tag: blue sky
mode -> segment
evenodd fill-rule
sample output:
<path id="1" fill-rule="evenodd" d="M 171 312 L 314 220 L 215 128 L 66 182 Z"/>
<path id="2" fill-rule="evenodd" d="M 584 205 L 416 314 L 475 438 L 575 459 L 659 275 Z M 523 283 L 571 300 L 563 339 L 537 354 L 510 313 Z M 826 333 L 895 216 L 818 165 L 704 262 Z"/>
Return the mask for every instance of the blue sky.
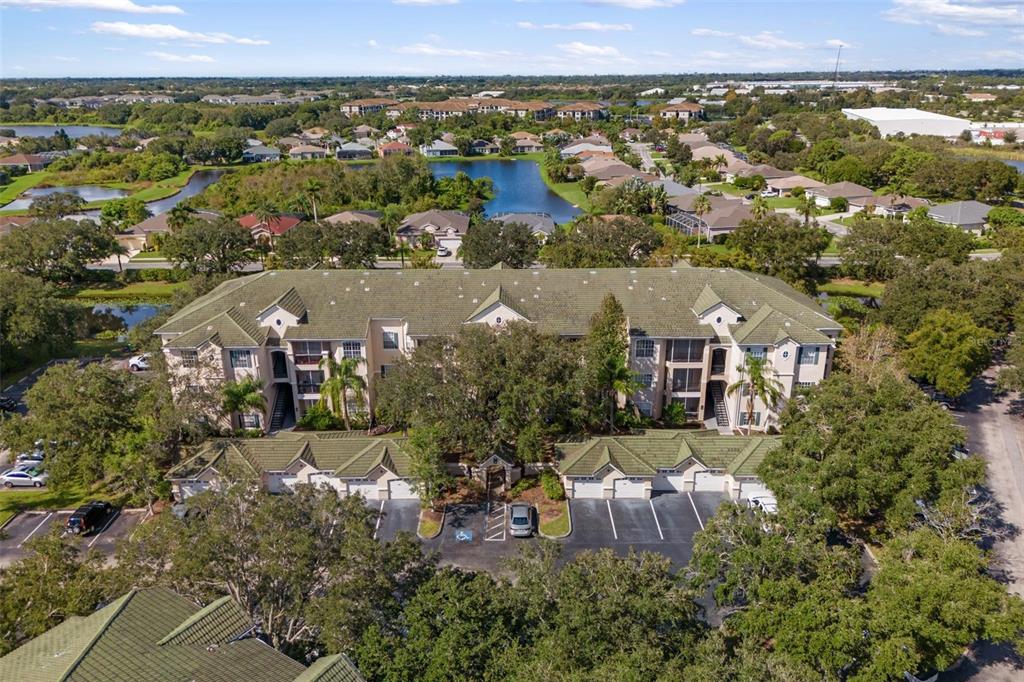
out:
<path id="1" fill-rule="evenodd" d="M 719 0 L 288 0 L 0 0 L 0 77 L 63 76 L 286 76 L 355 75 L 668 73 L 722 71 L 832 70 L 837 46 L 843 44 L 843 69 L 1024 68 L 1024 4 L 1002 0 L 825 0 L 728 2 Z"/>

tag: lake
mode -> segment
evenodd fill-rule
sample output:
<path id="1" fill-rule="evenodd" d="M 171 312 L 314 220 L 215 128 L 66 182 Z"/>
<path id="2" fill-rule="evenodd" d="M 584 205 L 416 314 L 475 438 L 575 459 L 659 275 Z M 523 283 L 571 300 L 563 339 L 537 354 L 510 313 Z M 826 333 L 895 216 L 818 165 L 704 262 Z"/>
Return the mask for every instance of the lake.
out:
<path id="1" fill-rule="evenodd" d="M 99 318 L 115 319 L 120 320 L 121 326 L 127 329 L 131 329 L 156 315 L 169 307 L 169 304 L 96 304 L 92 309 L 92 313 Z"/>
<path id="2" fill-rule="evenodd" d="M 13 129 L 17 137 L 50 137 L 62 129 L 70 138 L 75 139 L 92 135 L 98 135 L 114 137 L 120 134 L 121 129 L 116 127 L 85 125 L 9 125 L 0 123 L 0 129 Z"/>
<path id="3" fill-rule="evenodd" d="M 548 188 L 541 177 L 538 164 L 534 161 L 518 160 L 488 160 L 484 161 L 439 161 L 429 163 L 436 178 L 451 177 L 460 171 L 466 173 L 472 178 L 489 177 L 493 180 L 496 196 L 485 204 L 485 211 L 490 214 L 509 212 L 541 212 L 550 214 L 556 223 L 565 223 L 582 212 Z"/>
<path id="4" fill-rule="evenodd" d="M 192 174 L 187 184 L 178 193 L 166 198 L 147 203 L 147 206 L 154 216 L 168 211 L 182 201 L 196 195 L 210 185 L 216 182 L 226 171 L 221 169 L 211 169 L 207 170 L 199 170 Z"/>
<path id="5" fill-rule="evenodd" d="M 1014 160 L 1010 160 L 1004 159 L 1003 162 L 1010 166 L 1015 168 L 1019 173 L 1024 173 L 1024 161 Z"/>
<path id="6" fill-rule="evenodd" d="M 91 185 L 71 186 L 36 188 L 30 189 L 23 193 L 15 200 L 0 208 L 0 210 L 26 210 L 30 208 L 32 201 L 43 196 L 61 192 L 71 193 L 80 196 L 87 202 L 106 200 L 121 198 L 129 194 L 125 190 Z"/>

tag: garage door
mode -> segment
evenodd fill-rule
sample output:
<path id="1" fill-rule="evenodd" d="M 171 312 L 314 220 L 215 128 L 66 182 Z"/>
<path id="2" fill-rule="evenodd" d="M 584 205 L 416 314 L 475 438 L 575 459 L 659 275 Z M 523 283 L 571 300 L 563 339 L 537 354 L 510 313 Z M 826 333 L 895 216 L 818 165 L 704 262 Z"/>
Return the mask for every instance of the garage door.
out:
<path id="1" fill-rule="evenodd" d="M 746 480 L 744 481 L 740 481 L 740 498 L 745 499 L 753 495 L 770 494 L 770 490 L 763 483 L 758 480 Z"/>
<path id="2" fill-rule="evenodd" d="M 599 499 L 603 497 L 603 482 L 599 479 L 573 479 L 573 497 L 582 499 L 593 498 Z"/>
<path id="3" fill-rule="evenodd" d="M 361 479 L 353 479 L 348 482 L 348 491 L 349 495 L 361 494 L 365 499 L 378 499 L 378 493 L 377 482 L 373 480 Z"/>
<path id="4" fill-rule="evenodd" d="M 652 480 L 652 487 L 654 491 L 663 492 L 684 492 L 684 475 L 681 473 L 660 473 Z"/>
<path id="5" fill-rule="evenodd" d="M 698 472 L 695 476 L 695 480 L 694 491 L 701 491 L 726 492 L 726 480 L 724 475 L 705 472 Z"/>
<path id="6" fill-rule="evenodd" d="M 388 486 L 390 499 L 414 499 L 419 498 L 413 490 L 408 480 L 402 479 L 396 479 L 390 481 Z"/>
<path id="7" fill-rule="evenodd" d="M 461 238 L 446 238 L 442 237 L 437 239 L 438 245 L 445 247 L 451 250 L 454 255 L 461 246 Z"/>
<path id="8" fill-rule="evenodd" d="M 613 496 L 616 498 L 642 498 L 645 496 L 644 491 L 644 485 L 643 480 L 619 479 L 614 482 L 614 491 Z"/>

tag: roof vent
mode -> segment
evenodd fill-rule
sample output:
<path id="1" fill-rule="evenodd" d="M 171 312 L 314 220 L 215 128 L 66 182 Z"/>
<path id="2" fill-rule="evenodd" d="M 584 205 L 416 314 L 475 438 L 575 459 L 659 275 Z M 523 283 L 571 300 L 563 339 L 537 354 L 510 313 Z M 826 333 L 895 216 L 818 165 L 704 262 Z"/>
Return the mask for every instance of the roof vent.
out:
<path id="1" fill-rule="evenodd" d="M 589 274 L 594 275 L 598 274 L 596 270 L 591 270 L 590 269 Z"/>
<path id="2" fill-rule="evenodd" d="M 666 297 L 662 296 L 661 299 L 661 301 L 666 301 L 667 299 Z"/>
<path id="3" fill-rule="evenodd" d="M 362 276 L 367 276 L 369 275 L 368 271 L 364 271 L 362 274 L 364 275 Z"/>
<path id="4" fill-rule="evenodd" d="M 464 298 L 464 295 L 463 294 L 459 294 L 458 297 L 460 299 Z"/>
<path id="5" fill-rule="evenodd" d="M 213 330 L 213 326 L 212 325 L 208 325 L 206 329 L 208 330 L 206 331 L 211 331 Z"/>
<path id="6" fill-rule="evenodd" d="M 365 284 L 365 280 L 363 279 L 362 279 L 358 282 L 361 284 Z"/>
<path id="7" fill-rule="evenodd" d="M 533 297 L 535 299 L 539 299 L 539 295 L 538 294 L 534 294 Z"/>
<path id="8" fill-rule="evenodd" d="M 345 291 L 348 292 L 352 291 L 351 290 L 351 288 L 349 287 L 345 287 Z"/>
<path id="9" fill-rule="evenodd" d="M 587 285 L 589 283 L 588 280 L 584 280 L 583 279 L 582 284 Z"/>
<path id="10" fill-rule="evenodd" d="M 633 275 L 637 274 L 637 272 L 636 270 L 630 270 L 630 274 L 635 274 Z"/>
<path id="11" fill-rule="evenodd" d="M 473 298 L 472 301 L 473 304 L 476 304 L 480 301 L 476 298 Z"/>
<path id="12" fill-rule="evenodd" d="M 331 304 L 332 306 L 336 304 L 336 302 L 335 300 L 331 300 L 330 302 L 330 306 Z"/>
<path id="13" fill-rule="evenodd" d="M 364 287 L 364 292 L 370 292 L 370 288 L 368 287 Z"/>
<path id="14" fill-rule="evenodd" d="M 635 288 L 631 285 L 628 285 L 627 288 L 627 289 L 631 291 Z"/>
<path id="15" fill-rule="evenodd" d="M 277 273 L 275 271 L 271 271 L 269 274 L 270 277 L 276 276 Z"/>
<path id="16" fill-rule="evenodd" d="M 329 276 L 330 273 L 328 271 L 324 271 L 322 274 L 323 277 L 325 277 Z"/>
<path id="17" fill-rule="evenodd" d="M 518 285 L 518 281 L 516 280 L 514 280 L 513 283 L 514 287 L 516 285 Z"/>
<path id="18" fill-rule="evenodd" d="M 244 307 L 245 305 L 245 301 L 243 301 L 238 304 L 239 307 Z"/>
<path id="19" fill-rule="evenodd" d="M 675 274 L 677 274 L 678 271 L 676 269 L 672 269 L 671 268 L 670 273 Z"/>
<path id="20" fill-rule="evenodd" d="M 417 287 L 421 284 L 420 283 L 419 281 L 414 281 L 414 286 Z"/>
<path id="21" fill-rule="evenodd" d="M 789 322 L 788 320 L 784 322 L 784 326 L 786 327 L 790 327 L 791 326 L 790 321 Z"/>
<path id="22" fill-rule="evenodd" d="M 539 272 L 535 270 L 530 273 L 534 276 L 538 276 L 539 274 Z"/>

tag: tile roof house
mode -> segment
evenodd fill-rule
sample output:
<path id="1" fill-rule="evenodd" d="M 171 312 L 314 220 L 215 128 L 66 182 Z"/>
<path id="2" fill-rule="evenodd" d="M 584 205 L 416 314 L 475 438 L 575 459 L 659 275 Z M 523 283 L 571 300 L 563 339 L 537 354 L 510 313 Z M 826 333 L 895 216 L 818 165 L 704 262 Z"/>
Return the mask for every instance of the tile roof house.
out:
<path id="1" fill-rule="evenodd" d="M 579 102 L 558 107 L 556 111 L 557 118 L 569 118 L 577 121 L 586 120 L 595 120 L 604 118 L 607 114 L 607 110 L 605 106 L 596 102 Z"/>
<path id="2" fill-rule="evenodd" d="M 21 682 L 153 682 L 213 680 L 220 682 L 306 682 L 310 680 L 336 680 L 348 682 L 362 682 L 363 678 L 353 664 L 342 655 L 319 659 L 310 669 L 271 647 L 255 636 L 255 626 L 231 597 L 223 597 L 202 608 L 165 587 L 131 590 L 88 616 L 73 616 L 23 645 L 0 659 L 0 679 Z"/>
<path id="3" fill-rule="evenodd" d="M 335 153 L 336 158 L 341 159 L 368 159 L 374 156 L 373 150 L 366 146 L 357 142 L 348 141 L 341 144 L 336 148 Z"/>
<path id="4" fill-rule="evenodd" d="M 902 195 L 887 194 L 875 196 L 853 198 L 849 200 L 849 207 L 851 211 L 864 211 L 870 214 L 879 215 L 887 217 L 897 217 L 905 215 L 915 208 L 931 206 L 930 202 L 924 199 Z"/>
<path id="5" fill-rule="evenodd" d="M 323 222 L 334 224 L 340 224 L 357 222 L 362 223 L 376 227 L 380 225 L 380 213 L 377 211 L 366 211 L 350 210 L 334 214 L 323 219 Z"/>
<path id="6" fill-rule="evenodd" d="M 819 187 L 811 188 L 807 188 L 807 194 L 814 197 L 817 205 L 821 207 L 828 207 L 833 199 L 842 197 L 847 199 L 848 201 L 853 199 L 874 196 L 874 192 L 869 188 L 847 181 L 843 181 Z"/>
<path id="7" fill-rule="evenodd" d="M 378 155 L 382 158 L 394 155 L 412 155 L 416 152 L 410 145 L 396 141 L 392 141 L 379 146 L 377 150 Z"/>
<path id="8" fill-rule="evenodd" d="M 797 174 L 766 179 L 767 188 L 781 195 L 791 192 L 795 188 L 800 187 L 806 190 L 812 188 L 824 187 L 825 183 Z"/>
<path id="9" fill-rule="evenodd" d="M 928 212 L 928 217 L 940 223 L 959 227 L 964 230 L 980 234 L 986 226 L 988 213 L 993 207 L 981 202 L 973 201 L 960 201 L 947 203 L 934 206 Z"/>
<path id="10" fill-rule="evenodd" d="M 521 212 L 519 213 L 506 213 L 498 215 L 492 217 L 492 220 L 504 223 L 521 223 L 527 225 L 533 234 L 539 238 L 545 239 L 553 233 L 556 227 L 554 220 L 550 215 L 543 213 L 531 213 Z"/>
<path id="11" fill-rule="evenodd" d="M 35 220 L 35 216 L 0 216 L 0 237 L 10 233 L 15 227 L 23 227 L 29 224 Z"/>
<path id="12" fill-rule="evenodd" d="M 270 240 L 274 237 L 282 235 L 302 222 L 300 217 L 288 215 L 279 215 L 267 221 L 260 218 L 251 212 L 238 218 L 238 223 L 243 227 L 250 230 L 255 240 L 265 239 Z"/>
<path id="13" fill-rule="evenodd" d="M 198 382 L 209 372 L 220 381 L 252 376 L 263 382 L 269 413 L 280 400 L 299 416 L 320 399 L 319 386 L 325 378 L 318 364 L 324 354 L 363 358 L 360 368 L 371 388 L 367 403 L 373 409 L 373 381 L 424 339 L 454 334 L 465 324 L 487 324 L 498 328 L 516 319 L 529 323 L 539 331 L 571 338 L 584 335 L 605 294 L 612 293 L 619 299 L 630 322 L 630 369 L 643 377 L 643 387 L 628 398 L 642 411 L 657 417 L 666 404 L 680 402 L 691 420 L 700 422 L 711 409 L 719 428 L 740 428 L 745 422 L 744 400 L 718 391 L 737 379 L 735 368 L 745 352 L 757 352 L 769 359 L 787 398 L 797 386 L 814 384 L 828 376 L 835 339 L 842 328 L 815 302 L 775 278 L 727 269 L 683 267 L 645 268 L 494 270 L 373 270 L 271 271 L 230 280 L 176 312 L 157 332 L 170 367 L 193 374 Z M 443 229 L 442 211 L 431 211 L 408 218 L 408 234 Z M 754 425 L 762 430 L 776 421 L 778 412 L 758 403 Z M 461 224 L 453 227 L 459 239 L 469 219 L 456 213 Z"/>
<path id="14" fill-rule="evenodd" d="M 152 244 L 151 236 L 155 234 L 165 234 L 170 232 L 171 228 L 168 222 L 171 216 L 170 212 L 163 212 L 150 217 L 131 227 L 127 233 L 114 235 L 118 242 L 129 249 L 143 250 Z M 189 213 L 191 218 L 211 222 L 221 217 L 218 213 L 202 210 L 194 210 Z"/>
<path id="15" fill-rule="evenodd" d="M 544 146 L 540 141 L 528 138 L 525 139 L 517 140 L 513 147 L 513 154 L 524 154 L 540 152 L 544 151 Z"/>
<path id="16" fill-rule="evenodd" d="M 249 147 L 242 152 L 242 161 L 248 163 L 274 161 L 280 160 L 281 156 L 280 150 L 276 148 L 263 145 L 255 145 Z"/>
<path id="17" fill-rule="evenodd" d="M 669 199 L 670 214 L 666 218 L 666 224 L 691 235 L 699 233 L 709 240 L 721 235 L 729 234 L 737 229 L 743 221 L 754 219 L 751 209 L 740 200 L 723 197 L 707 197 L 712 210 L 701 216 L 697 216 L 693 209 L 697 194 L 678 196 Z"/>
<path id="18" fill-rule="evenodd" d="M 390 107 L 399 104 L 396 100 L 385 98 L 368 98 L 362 99 L 351 100 L 342 104 L 340 108 L 341 113 L 350 116 L 360 116 L 378 112 Z"/>
<path id="19" fill-rule="evenodd" d="M 435 209 L 411 214 L 404 219 L 395 234 L 404 241 L 416 242 L 426 234 L 430 235 L 436 244 L 451 249 L 454 254 L 460 245 L 461 241 L 469 226 L 469 216 L 461 212 Z"/>
<path id="20" fill-rule="evenodd" d="M 443 140 L 438 139 L 429 144 L 420 145 L 419 150 L 422 156 L 431 157 L 458 156 L 459 152 L 457 147 Z"/>
<path id="21" fill-rule="evenodd" d="M 29 172 L 42 170 L 53 160 L 38 154 L 22 154 L 20 153 L 0 158 L 0 167 L 23 167 Z"/>
<path id="22" fill-rule="evenodd" d="M 579 140 L 581 141 L 575 141 L 561 148 L 560 153 L 561 158 L 565 159 L 586 152 L 598 152 L 613 153 L 612 145 L 606 143 L 597 143 L 590 141 Z"/>
<path id="23" fill-rule="evenodd" d="M 484 139 L 477 139 L 472 141 L 470 148 L 471 153 L 478 155 L 485 155 L 498 154 L 500 151 L 500 146 L 492 141 Z"/>
<path id="24" fill-rule="evenodd" d="M 291 148 L 288 153 L 291 159 L 299 159 L 303 160 L 318 159 L 325 159 L 328 151 L 322 147 L 306 144 L 302 144 Z"/>
<path id="25" fill-rule="evenodd" d="M 657 115 L 662 118 L 680 120 L 689 120 L 698 118 L 702 116 L 704 109 L 700 104 L 689 102 L 680 102 L 682 103 L 671 104 L 661 109 Z"/>

